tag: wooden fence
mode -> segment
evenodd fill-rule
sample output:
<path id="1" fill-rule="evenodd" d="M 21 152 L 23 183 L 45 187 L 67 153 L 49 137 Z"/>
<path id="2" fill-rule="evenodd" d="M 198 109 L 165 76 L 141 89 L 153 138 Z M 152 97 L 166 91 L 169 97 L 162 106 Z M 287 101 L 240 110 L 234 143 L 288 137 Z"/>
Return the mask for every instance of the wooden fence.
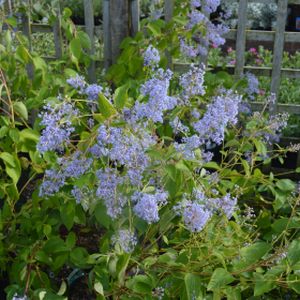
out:
<path id="1" fill-rule="evenodd" d="M 296 78 L 300 78 L 300 69 L 282 68 L 282 61 L 284 45 L 285 42 L 300 42 L 300 32 L 285 32 L 285 28 L 288 4 L 300 4 L 300 0 L 240 0 L 238 12 L 238 25 L 237 29 L 231 29 L 226 36 L 227 39 L 235 40 L 236 46 L 236 66 L 226 66 L 229 72 L 239 77 L 245 72 L 250 72 L 256 75 L 271 77 L 271 85 L 270 90 L 277 95 L 280 84 L 281 77 Z M 92 46 L 89 54 L 95 55 L 95 38 L 102 39 L 104 50 L 104 57 L 96 59 L 101 61 L 106 69 L 115 59 L 118 54 L 119 44 L 123 36 L 119 34 L 121 13 L 129 15 L 131 27 L 130 32 L 124 33 L 134 35 L 139 29 L 140 15 L 139 0 L 130 0 L 129 11 L 122 11 L 122 7 L 115 5 L 123 1 L 109 0 L 102 0 L 103 4 L 103 21 L 102 26 L 95 26 L 94 21 L 94 9 L 92 0 L 82 0 L 84 5 L 84 10 L 85 26 L 82 27 L 90 37 Z M 274 31 L 247 30 L 246 26 L 247 22 L 247 7 L 249 2 L 266 3 L 278 3 L 278 9 L 276 27 Z M 261 67 L 245 66 L 245 53 L 247 40 L 262 42 L 274 42 L 273 64 L 273 67 Z M 52 32 L 54 36 L 55 54 L 55 58 L 60 58 L 63 53 L 63 48 L 62 33 L 60 24 L 61 20 L 61 14 L 60 7 L 57 7 L 57 22 L 52 26 L 48 25 L 31 23 L 30 15 L 26 16 L 23 21 L 23 31 L 31 42 L 31 34 L 37 32 Z M 300 105 L 286 104 L 279 104 L 275 103 L 271 110 L 273 112 L 280 111 L 278 112 L 286 111 L 293 114 L 300 114 Z M 173 11 L 173 0 L 164 0 L 165 18 L 168 22 L 172 17 Z M 93 61 L 88 70 L 88 77 L 91 83 L 96 80 L 95 71 L 96 61 Z M 175 63 L 171 66 L 178 72 L 182 72 L 188 68 L 188 64 Z M 95 32 L 103 32 L 102 37 L 95 36 Z M 261 104 L 257 103 L 253 105 L 259 109 Z M 11 0 L 9 2 L 11 8 Z"/>
<path id="2" fill-rule="evenodd" d="M 236 48 L 236 62 L 235 66 L 227 66 L 227 70 L 238 78 L 242 76 L 244 72 L 250 72 L 257 75 L 271 77 L 271 85 L 270 90 L 277 95 L 280 83 L 281 77 L 296 78 L 300 78 L 300 69 L 282 68 L 283 51 L 285 42 L 300 42 L 300 32 L 285 32 L 288 4 L 300 4 L 300 0 L 240 0 L 238 11 L 238 25 L 237 29 L 231 29 L 226 36 L 227 39 L 235 40 Z M 83 26 L 91 41 L 92 46 L 90 50 L 91 55 L 95 55 L 95 38 L 102 40 L 104 45 L 104 57 L 98 59 L 90 64 L 88 71 L 88 75 L 90 82 L 95 82 L 96 78 L 95 71 L 95 65 L 100 62 L 103 67 L 108 68 L 111 63 L 114 62 L 119 52 L 119 45 L 125 34 L 133 35 L 140 29 L 140 15 L 139 0 L 129 0 L 130 5 L 125 8 L 121 6 L 127 1 L 121 0 L 102 0 L 103 4 L 103 11 L 102 26 L 95 26 L 94 21 L 94 10 L 92 0 L 82 0 L 84 5 L 84 10 L 85 26 Z M 278 9 L 276 27 L 274 31 L 247 30 L 246 26 L 247 22 L 247 7 L 250 2 L 263 3 L 278 3 Z M 30 43 L 32 33 L 41 32 L 54 34 L 55 56 L 51 59 L 61 58 L 64 50 L 61 26 L 61 8 L 57 7 L 57 17 L 54 25 L 35 24 L 31 22 L 30 15 L 25 16 L 23 20 L 23 31 Z M 245 66 L 245 53 L 247 40 L 262 42 L 273 42 L 273 67 L 261 67 Z M 271 113 L 280 112 L 285 112 L 300 115 L 300 105 L 290 104 L 279 104 L 276 102 L 271 108 Z M 164 17 L 167 22 L 172 18 L 174 5 L 174 0 L 164 0 Z M 183 72 L 189 68 L 188 64 L 179 63 L 170 61 L 172 68 L 176 71 Z M 130 29 L 120 34 L 120 20 L 125 17 L 129 19 Z M 263 105 L 260 103 L 252 103 L 255 109 L 259 110 Z M 297 160 L 300 167 L 300 151 Z M 102 32 L 102 36 L 95 36 L 96 33 Z M 11 0 L 7 0 L 12 8 Z M 29 5 L 31 0 L 27 0 Z M 29 69 L 29 73 L 33 71 Z"/>

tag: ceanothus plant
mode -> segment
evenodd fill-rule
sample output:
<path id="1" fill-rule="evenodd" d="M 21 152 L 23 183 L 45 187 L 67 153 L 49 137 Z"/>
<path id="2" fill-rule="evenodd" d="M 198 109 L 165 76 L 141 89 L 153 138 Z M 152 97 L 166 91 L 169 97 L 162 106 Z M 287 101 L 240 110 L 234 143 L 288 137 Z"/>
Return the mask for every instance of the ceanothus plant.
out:
<path id="1" fill-rule="evenodd" d="M 81 117 L 80 110 L 71 99 L 58 99 L 58 103 L 45 106 L 45 112 L 41 114 L 43 129 L 38 148 L 42 154 L 48 151 L 56 151 L 58 158 L 55 166 L 45 172 L 45 176 L 40 188 L 40 196 L 50 197 L 63 190 L 63 186 L 73 186 L 69 194 L 76 198 L 76 203 L 84 203 L 86 185 L 78 184 L 80 178 L 95 175 L 94 180 L 88 183 L 88 191 L 94 195 L 95 201 L 103 202 L 107 215 L 113 219 L 125 218 L 120 232 L 128 232 L 123 227 L 128 225 L 130 231 L 134 232 L 135 218 L 140 219 L 149 224 L 157 223 L 160 219 L 160 211 L 166 206 L 172 210 L 172 206 L 182 207 L 177 211 L 190 231 L 199 232 L 216 212 L 223 213 L 230 218 L 236 206 L 236 195 L 225 194 L 210 199 L 201 186 L 196 183 L 197 174 L 193 175 L 192 183 L 198 191 L 194 190 L 195 197 L 188 201 L 182 199 L 178 194 L 175 201 L 166 188 L 162 175 L 165 171 L 164 158 L 152 157 L 151 152 L 159 150 L 171 152 L 168 161 L 191 161 L 195 160 L 198 168 L 211 161 L 213 156 L 208 150 L 214 145 L 220 145 L 224 140 L 226 127 L 236 125 L 241 97 L 232 91 L 222 90 L 212 97 L 212 101 L 204 112 L 196 106 L 201 97 L 205 97 L 204 76 L 205 72 L 203 67 L 192 66 L 190 71 L 180 76 L 178 93 L 169 96 L 169 88 L 173 73 L 169 70 L 165 71 L 158 67 L 159 57 L 158 50 L 149 45 L 144 54 L 145 67 L 149 68 L 150 78 L 140 86 L 140 98 L 131 107 L 127 107 L 119 112 L 115 110 L 103 121 L 91 129 L 90 137 L 76 146 L 71 140 L 76 124 Z M 114 106 L 102 93 L 103 87 L 94 85 L 89 85 L 78 75 L 67 82 L 82 95 L 86 95 L 88 99 L 87 108 L 90 100 L 95 101 L 97 92 L 106 106 Z M 166 121 L 173 125 L 173 133 L 169 142 L 154 129 Z M 183 125 L 186 120 L 178 115 L 171 117 L 176 107 L 192 114 L 189 124 Z M 178 142 L 176 139 L 181 133 L 179 129 L 186 128 Z M 131 240 L 133 235 L 125 235 Z M 123 237 L 121 245 L 126 244 Z M 95 109 L 90 109 L 91 116 Z M 89 97 L 93 89 L 93 97 Z"/>
<path id="2" fill-rule="evenodd" d="M 233 217 L 238 223 L 243 214 L 238 202 L 251 194 L 256 185 L 262 188 L 260 181 L 267 181 L 256 169 L 268 156 L 266 143 L 272 141 L 286 123 L 286 116 L 266 118 L 263 113 L 243 113 L 243 97 L 233 90 L 217 86 L 215 90 L 207 93 L 209 82 L 205 81 L 206 72 L 203 65 L 192 65 L 189 71 L 176 78 L 170 69 L 165 70 L 159 67 L 160 58 L 158 50 L 151 45 L 144 50 L 144 63 L 148 78 L 139 85 L 137 99 L 116 105 L 117 92 L 112 95 L 108 89 L 98 85 L 89 85 L 82 76 L 77 75 L 67 80 L 71 89 L 63 96 L 59 96 L 56 101 L 47 104 L 40 116 L 43 127 L 38 147 L 41 153 L 52 165 L 45 173 L 38 194 L 46 200 L 64 199 L 61 205 L 70 201 L 76 206 L 81 206 L 90 218 L 97 214 L 99 223 L 107 229 L 106 250 L 101 255 L 107 257 L 109 268 L 120 258 L 125 259 L 121 282 L 126 281 L 127 288 L 135 290 L 131 284 L 141 276 L 138 270 L 132 272 L 132 264 L 153 252 L 159 256 L 161 239 L 167 245 L 172 238 L 185 245 L 181 251 L 189 248 L 193 238 L 212 231 L 212 227 L 233 226 Z M 221 146 L 224 150 L 219 164 L 213 160 L 216 149 Z M 161 279 L 165 286 L 171 286 L 168 293 L 175 294 L 170 278 Z M 67 228 L 71 230 L 74 220 L 65 220 Z M 254 215 L 250 207 L 246 220 L 252 220 Z M 125 268 L 129 273 L 137 271 L 137 277 L 126 276 Z M 253 172 L 252 186 L 246 185 Z M 108 294 L 114 288 L 107 285 L 105 288 Z M 153 294 L 158 285 L 151 282 Z M 130 256 L 136 257 L 131 263 Z M 241 166 L 245 169 L 238 173 Z"/>
<path id="3" fill-rule="evenodd" d="M 35 211 L 41 211 L 39 205 L 46 208 L 43 218 L 46 222 L 44 240 L 38 241 L 30 252 L 30 269 L 36 266 L 37 271 L 51 269 L 57 274 L 63 265 L 88 272 L 87 280 L 101 299 L 200 299 L 216 297 L 249 298 L 253 295 L 258 296 L 278 288 L 282 282 L 295 290 L 298 276 L 291 266 L 296 267 L 297 261 L 294 254 L 300 243 L 288 241 L 290 236 L 298 236 L 294 229 L 298 225 L 297 207 L 300 198 L 292 181 L 261 173 L 262 165 L 267 164 L 272 156 L 280 158 L 285 149 L 270 151 L 266 145 L 275 140 L 286 122 L 286 116 L 267 117 L 266 110 L 273 97 L 266 101 L 266 106 L 261 113 L 252 113 L 245 105 L 245 97 L 237 92 L 238 85 L 224 80 L 224 74 L 211 74 L 201 65 L 195 63 L 184 73 L 180 75 L 165 67 L 164 47 L 155 47 L 169 40 L 167 36 L 152 37 L 134 45 L 124 43 L 119 65 L 125 62 L 124 53 L 133 53 L 144 63 L 137 78 L 130 65 L 131 78 L 126 78 L 126 72 L 120 72 L 115 92 L 100 84 L 89 84 L 78 74 L 66 80 L 69 85 L 57 99 L 47 103 L 40 114 L 42 129 L 38 148 L 47 165 L 34 204 Z M 224 42 L 220 34 L 224 28 L 211 22 L 206 15 L 216 10 L 220 1 L 179 1 L 179 15 L 187 12 L 187 22 L 176 31 L 178 49 L 195 51 L 194 62 L 202 55 L 202 47 L 216 46 Z M 85 249 L 76 238 L 76 224 L 95 229 L 100 240 L 94 243 L 97 250 Z M 62 236 L 61 225 L 68 231 L 67 236 Z M 276 212 L 273 217 L 269 211 Z"/>

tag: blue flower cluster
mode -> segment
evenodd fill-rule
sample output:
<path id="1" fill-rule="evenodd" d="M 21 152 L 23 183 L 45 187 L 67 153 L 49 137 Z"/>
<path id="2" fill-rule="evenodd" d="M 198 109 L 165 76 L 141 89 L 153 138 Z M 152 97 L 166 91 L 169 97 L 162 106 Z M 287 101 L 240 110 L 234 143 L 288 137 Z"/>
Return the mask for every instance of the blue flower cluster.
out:
<path id="1" fill-rule="evenodd" d="M 112 168 L 107 167 L 106 169 L 101 169 L 97 171 L 98 185 L 96 193 L 97 197 L 103 200 L 107 210 L 107 214 L 113 219 L 116 219 L 122 213 L 123 209 L 129 199 L 121 193 L 121 188 L 124 183 L 124 178 L 119 175 L 117 170 Z"/>
<path id="2" fill-rule="evenodd" d="M 159 191 L 154 194 L 150 194 L 141 192 L 137 192 L 133 194 L 132 200 L 136 203 L 133 209 L 135 214 L 140 218 L 147 222 L 149 224 L 154 223 L 159 221 L 159 208 L 167 203 L 168 194 L 167 193 L 162 191 Z"/>
<path id="3" fill-rule="evenodd" d="M 237 118 L 239 111 L 239 106 L 242 100 L 242 96 L 239 95 L 229 90 L 230 91 L 223 91 L 223 93 L 214 97 L 212 103 L 208 105 L 207 110 L 201 119 L 199 113 L 194 111 L 192 113 L 193 117 L 198 120 L 193 123 L 193 127 L 196 133 L 190 136 L 183 137 L 181 143 L 174 143 L 174 147 L 178 152 L 182 153 L 184 158 L 189 159 L 195 159 L 195 151 L 201 147 L 212 148 L 210 147 L 214 144 L 220 145 L 224 139 L 226 129 L 228 125 L 235 125 L 237 122 Z M 201 149 L 202 160 L 206 162 L 212 160 L 212 153 Z"/>
<path id="4" fill-rule="evenodd" d="M 259 94 L 259 82 L 257 77 L 253 74 L 249 72 L 248 71 L 245 75 L 248 83 L 248 85 L 246 89 L 246 92 L 249 98 L 249 99 L 253 100 L 255 97 L 255 96 Z"/>
<path id="5" fill-rule="evenodd" d="M 39 115 L 42 119 L 40 124 L 46 127 L 42 131 L 42 133 L 37 148 L 41 153 L 45 153 L 47 151 L 59 151 L 63 150 L 65 144 L 69 144 L 69 139 L 72 133 L 75 129 L 72 125 L 72 120 L 78 116 L 78 111 L 73 105 L 69 103 L 64 102 L 54 105 L 48 104 L 44 107 L 44 111 Z"/>
<path id="6" fill-rule="evenodd" d="M 113 245 L 117 244 L 121 247 L 124 252 L 129 253 L 133 252 L 136 245 L 137 245 L 137 241 L 138 241 L 136 236 L 133 232 L 128 229 L 119 229 L 117 233 L 112 237 L 112 241 Z"/>
<path id="7" fill-rule="evenodd" d="M 58 192 L 66 183 L 67 179 L 74 179 L 78 178 L 86 173 L 90 168 L 92 163 L 92 159 L 85 157 L 83 153 L 79 151 L 77 151 L 70 156 L 61 158 L 58 158 L 58 164 L 57 168 L 50 169 L 45 171 L 44 179 L 40 187 L 40 191 L 39 192 L 40 196 L 51 196 Z"/>
<path id="8" fill-rule="evenodd" d="M 89 84 L 85 90 L 85 93 L 87 96 L 89 100 L 93 100 L 93 101 L 98 99 L 99 94 L 103 92 L 103 87 L 99 85 L 95 84 L 91 84 L 90 86 Z"/>
<path id="9" fill-rule="evenodd" d="M 64 173 L 56 169 L 49 169 L 45 171 L 44 178 L 39 190 L 39 196 L 44 197 L 46 197 L 51 196 L 55 194 L 64 186 L 66 182 L 65 181 L 66 179 Z"/>
<path id="10" fill-rule="evenodd" d="M 237 203 L 237 199 L 229 194 L 227 194 L 223 197 L 213 198 L 206 197 L 204 192 L 198 189 L 194 189 L 191 195 L 185 194 L 182 201 L 178 205 L 174 207 L 175 212 L 179 215 L 181 215 L 188 230 L 192 232 L 200 232 L 215 213 L 224 213 L 229 220 L 231 218 L 233 213 L 236 209 Z M 217 190 L 215 194 L 218 194 Z"/>
<path id="11" fill-rule="evenodd" d="M 239 105 L 242 100 L 241 96 L 231 91 L 227 91 L 222 94 L 214 97 L 213 102 L 209 104 L 203 118 L 193 124 L 194 129 L 198 133 L 201 145 L 208 145 L 212 142 L 218 145 L 221 144 L 224 139 L 225 129 L 229 124 L 234 125 L 237 123 L 237 118 L 239 111 Z"/>
<path id="12" fill-rule="evenodd" d="M 225 42 L 223 35 L 227 33 L 229 29 L 224 23 L 215 24 L 210 21 L 209 14 L 215 12 L 220 4 L 220 0 L 191 0 L 191 11 L 189 15 L 189 21 L 187 25 L 187 29 L 191 30 L 197 27 L 200 28 L 205 28 L 205 32 L 203 34 L 203 30 L 199 30 L 198 34 L 194 34 L 191 42 L 186 41 L 188 40 L 180 37 L 180 44 L 181 52 L 185 55 L 192 58 L 198 56 L 198 55 L 205 56 L 207 55 L 207 49 L 211 44 L 214 48 L 223 45 Z"/>
<path id="13" fill-rule="evenodd" d="M 80 151 L 76 151 L 70 156 L 60 158 L 59 157 L 57 161 L 59 165 L 61 170 L 63 170 L 65 177 L 72 178 L 78 178 L 87 172 L 90 168 L 93 161 L 92 158 L 88 158 Z"/>
<path id="14" fill-rule="evenodd" d="M 157 66 L 160 61 L 160 55 L 158 50 L 151 45 L 146 49 L 146 51 L 144 53 L 144 65 L 146 66 L 157 67 Z"/>
<path id="15" fill-rule="evenodd" d="M 91 190 L 86 186 L 80 187 L 74 186 L 72 190 L 71 191 L 71 195 L 75 198 L 76 202 L 76 203 L 81 205 L 85 211 L 88 211 L 90 208 L 94 203 L 95 198 L 93 194 L 93 191 Z"/>
<path id="16" fill-rule="evenodd" d="M 282 131 L 287 125 L 288 120 L 289 118 L 289 114 L 287 113 L 280 113 L 275 115 L 271 115 L 268 119 L 264 118 L 260 112 L 254 112 L 253 115 L 253 120 L 255 120 L 257 124 L 257 128 L 254 134 L 255 137 L 261 137 L 263 142 L 270 144 L 274 142 L 278 142 L 280 138 Z M 254 133 L 246 129 L 243 133 L 245 136 L 249 136 Z"/>
<path id="17" fill-rule="evenodd" d="M 197 203 L 193 202 L 187 202 L 183 212 L 183 216 L 184 222 L 187 228 L 192 232 L 200 232 L 204 227 L 210 218 L 211 216 L 210 212 L 204 209 L 203 206 Z"/>
<path id="18" fill-rule="evenodd" d="M 75 75 L 77 76 L 72 77 L 68 79 L 67 78 L 67 83 L 75 89 L 79 91 L 78 92 L 83 94 L 86 86 L 86 83 L 84 77 L 77 74 Z"/>
<path id="19" fill-rule="evenodd" d="M 205 70 L 203 65 L 200 67 L 196 66 L 192 64 L 190 70 L 186 73 L 180 76 L 179 82 L 183 90 L 182 96 L 185 101 L 187 101 L 191 98 L 195 96 L 200 96 L 205 94 L 204 80 Z"/>
<path id="20" fill-rule="evenodd" d="M 145 151 L 155 143 L 155 139 L 145 130 L 137 125 L 131 130 L 118 127 L 108 127 L 105 125 L 101 125 L 98 130 L 97 143 L 90 149 L 91 153 L 97 157 L 105 156 L 116 163 L 126 168 L 127 172 L 127 176 L 133 185 L 139 185 L 142 179 L 142 174 L 149 164 L 149 158 Z"/>
<path id="21" fill-rule="evenodd" d="M 168 69 L 165 73 L 162 69 L 158 69 L 150 79 L 142 85 L 140 91 L 143 96 L 147 98 L 147 102 L 141 103 L 137 101 L 133 109 L 134 117 L 136 121 L 143 119 L 149 119 L 156 123 L 156 122 L 163 123 L 163 115 L 165 111 L 173 109 L 177 103 L 177 99 L 174 97 L 168 95 L 169 86 L 173 73 Z"/>
<path id="22" fill-rule="evenodd" d="M 89 105 L 92 111 L 95 112 L 98 106 L 96 101 L 101 93 L 105 95 L 106 97 L 110 99 L 111 97 L 109 90 L 107 88 L 103 88 L 101 85 L 95 84 L 89 84 L 85 81 L 84 77 L 77 74 L 75 77 L 72 77 L 67 80 L 67 83 L 71 86 L 78 91 L 78 93 L 82 95 L 86 95 L 89 101 L 90 101 Z"/>
<path id="23" fill-rule="evenodd" d="M 216 11 L 218 7 L 221 3 L 221 1 L 219 0 L 202 0 L 201 6 L 202 6 L 204 12 L 208 14 L 210 14 Z"/>
<path id="24" fill-rule="evenodd" d="M 227 218 L 230 219 L 232 217 L 233 213 L 236 209 L 237 203 L 237 199 L 236 197 L 232 197 L 230 194 L 226 194 L 224 197 L 215 199 L 214 202 L 215 208 L 226 215 Z"/>

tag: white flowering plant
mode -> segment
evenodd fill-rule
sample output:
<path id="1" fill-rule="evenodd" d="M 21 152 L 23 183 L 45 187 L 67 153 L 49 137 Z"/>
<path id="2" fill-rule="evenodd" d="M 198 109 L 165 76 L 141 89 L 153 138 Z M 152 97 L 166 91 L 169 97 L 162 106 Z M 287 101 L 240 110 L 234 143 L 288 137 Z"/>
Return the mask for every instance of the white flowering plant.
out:
<path id="1" fill-rule="evenodd" d="M 41 130 L 37 148 L 44 172 L 38 187 L 26 207 L 16 217 L 14 226 L 19 228 L 8 238 L 12 252 L 5 257 L 9 276 L 8 299 L 65 299 L 74 295 L 79 299 L 247 299 L 264 295 L 271 297 L 288 294 L 294 296 L 299 292 L 299 218 L 298 213 L 299 191 L 292 180 L 278 177 L 266 170 L 272 158 L 283 159 L 287 151 L 297 151 L 300 145 L 271 149 L 287 120 L 286 114 L 268 116 L 267 109 L 275 98 L 269 97 L 262 112 L 251 112 L 244 96 L 238 93 L 238 86 L 229 75 L 224 73 L 210 74 L 203 65 L 192 64 L 188 70 L 180 75 L 165 67 L 165 46 L 155 47 L 169 41 L 168 24 L 151 19 L 146 27 L 162 24 L 160 33 L 150 29 L 154 33 L 141 41 L 142 33 L 138 33 L 135 45 L 132 39 L 125 41 L 120 61 L 113 67 L 108 75 L 115 85 L 113 91 L 107 83 L 88 84 L 83 75 L 73 73 L 59 96 L 46 103 L 39 115 Z M 186 21 L 178 30 L 181 35 L 168 50 L 176 49 L 191 54 L 194 61 L 204 53 L 192 36 L 199 33 L 197 25 L 208 29 L 209 37 L 204 36 L 206 47 L 215 43 L 210 40 L 212 36 L 220 43 L 221 38 L 205 15 L 217 9 L 218 1 L 195 1 L 179 3 L 177 19 Z M 84 296 L 78 294 L 80 284 L 86 289 Z M 133 67 L 134 62 L 142 63 L 142 68 Z M 124 66 L 129 66 L 124 72 L 118 73 Z M 135 62 L 129 61 L 134 52 Z"/>

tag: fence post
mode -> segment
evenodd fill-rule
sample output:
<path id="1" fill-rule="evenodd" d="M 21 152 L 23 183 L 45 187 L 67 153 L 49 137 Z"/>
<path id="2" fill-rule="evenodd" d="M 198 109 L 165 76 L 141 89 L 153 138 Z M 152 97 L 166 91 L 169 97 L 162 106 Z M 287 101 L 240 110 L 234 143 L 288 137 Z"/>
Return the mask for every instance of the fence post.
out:
<path id="1" fill-rule="evenodd" d="M 237 79 L 241 78 L 243 74 L 245 61 L 246 36 L 247 14 L 247 12 L 248 0 L 240 0 L 239 2 L 238 15 L 238 25 L 237 29 L 236 46 L 236 60 L 235 75 Z"/>
<path id="2" fill-rule="evenodd" d="M 164 11 L 165 15 L 164 17 L 166 22 L 168 22 L 172 19 L 173 15 L 174 7 L 174 0 L 165 0 L 164 5 Z M 168 68 L 172 69 L 172 57 L 168 51 L 165 52 L 165 53 L 168 63 Z"/>
<path id="3" fill-rule="evenodd" d="M 30 12 L 26 12 L 22 17 L 22 30 L 23 34 L 27 37 L 28 41 L 28 48 L 31 53 L 32 48 L 31 33 L 31 27 Z M 30 80 L 33 80 L 34 74 L 34 67 L 32 63 L 28 63 L 26 67 L 27 71 L 28 77 Z M 34 110 L 32 110 L 29 116 L 29 118 L 31 125 L 33 125 L 37 116 L 38 112 L 35 108 Z M 27 7 L 29 10 L 30 11 L 31 4 L 30 0 L 27 0 Z"/>
<path id="4" fill-rule="evenodd" d="M 84 12 L 85 26 L 85 30 L 89 37 L 91 42 L 91 48 L 89 52 L 89 54 L 92 56 L 96 55 L 95 54 L 95 50 L 94 31 L 94 18 L 93 1 L 91 0 L 84 0 Z M 95 61 L 93 56 L 88 69 L 88 76 L 89 82 L 95 82 L 96 80 L 95 67 Z"/>
<path id="5" fill-rule="evenodd" d="M 7 0 L 5 1 L 4 1 L 3 5 L 2 3 L 4 10 L 4 14 L 7 15 L 12 15 L 13 11 L 12 3 L 11 0 Z"/>
<path id="6" fill-rule="evenodd" d="M 274 44 L 274 48 L 272 72 L 271 89 L 271 93 L 274 93 L 276 95 L 276 99 L 275 103 L 270 103 L 270 113 L 272 114 L 276 113 L 277 109 L 278 95 L 281 74 L 282 60 L 284 47 L 285 29 L 287 14 L 288 0 L 279 0 L 278 2 L 277 17 L 275 37 Z"/>
<path id="7" fill-rule="evenodd" d="M 135 36 L 138 31 L 139 31 L 140 27 L 140 9 L 139 0 L 130 0 L 130 7 L 131 25 L 131 32 L 130 32 L 132 36 Z"/>
<path id="8" fill-rule="evenodd" d="M 107 71 L 108 68 L 111 64 L 112 59 L 111 56 L 111 44 L 110 25 L 110 1 L 108 0 L 103 0 L 103 32 L 104 52 L 104 67 Z"/>
<path id="9" fill-rule="evenodd" d="M 111 55 L 112 63 L 115 64 L 120 53 L 120 45 L 122 41 L 125 37 L 129 36 L 130 32 L 129 11 L 129 0 L 110 0 L 109 15 L 110 13 L 110 25 L 111 47 Z"/>
<path id="10" fill-rule="evenodd" d="M 62 57 L 63 53 L 63 43 L 62 39 L 61 22 L 61 10 L 60 5 L 58 2 L 56 9 L 56 20 L 53 26 L 54 43 L 55 47 L 55 56 L 58 60 L 59 59 Z"/>
<path id="11" fill-rule="evenodd" d="M 164 4 L 165 20 L 167 22 L 168 22 L 172 19 L 173 15 L 174 7 L 174 0 L 165 0 Z"/>

